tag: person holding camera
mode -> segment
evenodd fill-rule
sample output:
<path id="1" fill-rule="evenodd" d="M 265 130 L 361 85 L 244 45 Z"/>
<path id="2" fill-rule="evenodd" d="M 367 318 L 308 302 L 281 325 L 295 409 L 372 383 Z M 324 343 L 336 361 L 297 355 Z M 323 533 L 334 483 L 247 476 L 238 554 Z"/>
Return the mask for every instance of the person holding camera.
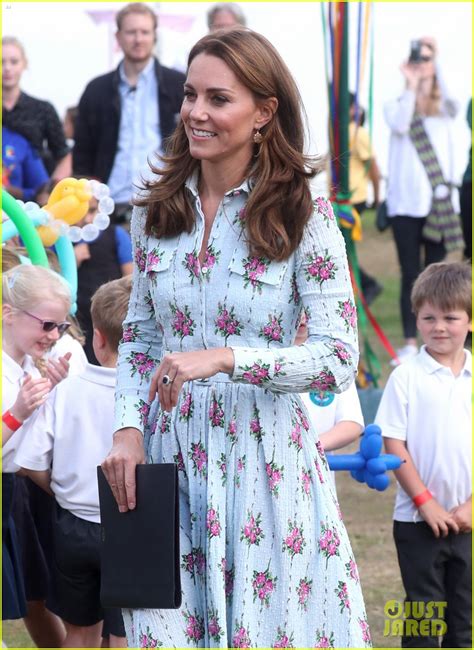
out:
<path id="1" fill-rule="evenodd" d="M 452 121 L 458 110 L 458 104 L 448 95 L 439 67 L 436 42 L 432 37 L 424 37 L 411 43 L 410 57 L 400 68 L 405 80 L 405 90 L 397 99 L 387 102 L 384 108 L 385 119 L 391 131 L 389 153 L 387 201 L 387 213 L 390 218 L 401 271 L 401 313 L 405 346 L 397 352 L 400 363 L 417 353 L 416 320 L 411 310 L 410 297 L 412 286 L 423 268 L 432 263 L 442 261 L 447 251 L 464 247 L 459 216 L 455 213 L 451 199 L 454 182 L 453 147 L 451 128 Z"/>

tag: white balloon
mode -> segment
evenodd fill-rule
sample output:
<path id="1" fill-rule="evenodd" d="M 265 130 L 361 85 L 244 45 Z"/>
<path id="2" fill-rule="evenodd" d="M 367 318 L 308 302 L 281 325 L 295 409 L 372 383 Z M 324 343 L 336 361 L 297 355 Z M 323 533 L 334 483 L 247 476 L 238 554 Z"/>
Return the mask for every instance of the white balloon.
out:
<path id="1" fill-rule="evenodd" d="M 51 217 L 50 213 L 43 208 L 42 208 L 38 211 L 37 215 L 41 220 L 41 224 L 43 225 L 49 222 L 51 218 Z"/>
<path id="2" fill-rule="evenodd" d="M 104 183 L 100 183 L 95 192 L 94 195 L 98 200 L 108 197 L 110 195 L 110 191 L 109 187 L 105 184 Z"/>
<path id="3" fill-rule="evenodd" d="M 114 210 L 115 204 L 113 199 L 109 197 L 105 197 L 100 199 L 98 206 L 100 212 L 103 212 L 107 214 L 111 214 Z"/>
<path id="4" fill-rule="evenodd" d="M 98 227 L 92 223 L 88 224 L 82 228 L 82 236 L 83 240 L 87 242 L 91 242 L 95 240 L 98 236 L 100 231 Z"/>
<path id="5" fill-rule="evenodd" d="M 39 205 L 36 203 L 31 201 L 24 203 L 23 209 L 27 212 L 28 212 L 39 209 Z"/>
<path id="6" fill-rule="evenodd" d="M 69 229 L 69 237 L 73 243 L 76 243 L 82 240 L 82 228 L 75 226 L 71 226 Z"/>
<path id="7" fill-rule="evenodd" d="M 94 194 L 95 195 L 99 189 L 101 185 L 102 184 L 98 181 L 94 179 L 89 181 L 90 188 L 93 195 Z"/>
<path id="8" fill-rule="evenodd" d="M 24 208 L 25 204 L 23 200 L 18 199 L 16 200 L 19 206 L 23 208 Z"/>
<path id="9" fill-rule="evenodd" d="M 100 212 L 94 217 L 94 222 L 93 220 L 94 225 L 96 225 L 99 230 L 105 230 L 110 224 L 110 218 L 107 214 Z"/>
<path id="10" fill-rule="evenodd" d="M 59 236 L 63 236 L 68 234 L 70 227 L 68 224 L 61 220 L 54 220 L 53 225 L 54 229 L 58 232 Z"/>

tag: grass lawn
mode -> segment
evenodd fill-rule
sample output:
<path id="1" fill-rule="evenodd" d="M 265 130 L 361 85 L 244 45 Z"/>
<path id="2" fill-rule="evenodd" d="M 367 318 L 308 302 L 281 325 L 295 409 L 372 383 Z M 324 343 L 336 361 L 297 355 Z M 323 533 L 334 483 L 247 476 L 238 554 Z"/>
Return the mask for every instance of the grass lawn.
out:
<path id="1" fill-rule="evenodd" d="M 342 510 L 358 564 L 374 647 L 400 647 L 400 638 L 383 636 L 384 620 L 383 608 L 386 600 L 403 600 L 403 593 L 392 535 L 392 513 L 395 491 L 395 481 L 392 477 L 391 486 L 382 494 L 356 482 L 346 472 L 339 472 L 337 478 L 338 493 Z M 401 345 L 403 340 L 400 322 L 398 301 L 399 285 L 399 274 L 395 250 L 390 229 L 384 233 L 378 233 L 374 226 L 374 213 L 368 210 L 363 216 L 364 240 L 358 245 L 359 259 L 366 272 L 374 276 L 384 285 L 384 291 L 370 307 L 395 349 Z M 31 642 L 21 622 L 7 622 L 3 627 L 3 638 L 9 647 L 31 647 Z M 377 340 L 369 324 L 370 341 L 382 365 L 380 386 L 383 386 L 391 370 L 388 364 L 389 357 Z"/>

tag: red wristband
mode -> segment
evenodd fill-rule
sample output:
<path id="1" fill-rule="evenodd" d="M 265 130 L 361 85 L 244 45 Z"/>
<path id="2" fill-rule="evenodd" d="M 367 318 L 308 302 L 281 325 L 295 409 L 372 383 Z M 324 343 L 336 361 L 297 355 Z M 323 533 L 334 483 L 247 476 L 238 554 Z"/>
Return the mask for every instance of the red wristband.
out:
<path id="1" fill-rule="evenodd" d="M 22 426 L 23 422 L 21 422 L 14 417 L 10 410 L 7 410 L 2 416 L 2 420 L 11 431 L 15 431 L 17 430 Z"/>
<path id="2" fill-rule="evenodd" d="M 422 505 L 428 501 L 433 498 L 433 496 L 430 491 L 427 489 L 421 493 L 413 498 L 412 500 L 415 506 L 418 508 Z"/>

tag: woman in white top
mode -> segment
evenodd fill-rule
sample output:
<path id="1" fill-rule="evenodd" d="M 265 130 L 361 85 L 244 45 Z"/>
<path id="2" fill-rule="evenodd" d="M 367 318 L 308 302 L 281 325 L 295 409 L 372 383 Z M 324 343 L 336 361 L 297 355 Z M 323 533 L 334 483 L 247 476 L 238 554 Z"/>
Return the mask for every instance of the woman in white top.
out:
<path id="1" fill-rule="evenodd" d="M 411 313 L 410 294 L 414 281 L 425 266 L 443 259 L 446 252 L 443 240 L 435 243 L 424 236 L 423 229 L 432 208 L 433 196 L 432 184 L 410 134 L 410 128 L 415 115 L 419 115 L 437 158 L 446 184 L 443 188 L 446 193 L 451 191 L 449 186 L 453 181 L 453 153 L 451 133 L 451 123 L 457 111 L 457 105 L 447 94 L 439 69 L 436 44 L 433 38 L 425 37 L 418 41 L 418 51 L 413 50 L 409 60 L 401 65 L 401 70 L 406 82 L 405 90 L 398 98 L 387 103 L 384 108 L 386 122 L 391 130 L 388 172 L 387 211 L 390 217 L 401 270 L 401 312 L 405 345 L 398 353 L 399 360 L 417 353 L 415 316 Z M 422 262 L 422 248 L 424 253 Z"/>

